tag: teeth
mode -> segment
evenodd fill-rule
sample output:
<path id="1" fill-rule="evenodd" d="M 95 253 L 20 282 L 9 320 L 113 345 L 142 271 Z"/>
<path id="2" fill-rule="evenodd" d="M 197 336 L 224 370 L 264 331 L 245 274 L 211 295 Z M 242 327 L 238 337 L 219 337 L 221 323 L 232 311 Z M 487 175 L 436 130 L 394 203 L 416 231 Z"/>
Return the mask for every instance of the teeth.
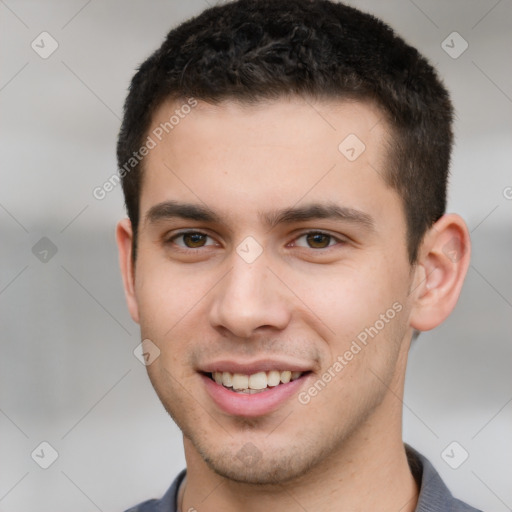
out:
<path id="1" fill-rule="evenodd" d="M 238 390 L 247 389 L 249 386 L 249 377 L 246 375 L 238 374 L 234 374 L 233 377 L 232 385 L 233 389 Z"/>
<path id="2" fill-rule="evenodd" d="M 282 372 L 280 377 L 281 383 L 286 383 L 290 382 L 291 378 L 291 371 L 284 371 Z"/>
<path id="3" fill-rule="evenodd" d="M 265 372 L 261 372 L 254 374 L 250 375 L 249 379 L 248 380 L 248 386 L 250 389 L 257 390 L 265 389 L 267 386 L 267 376 Z"/>
<path id="4" fill-rule="evenodd" d="M 267 373 L 267 385 L 270 386 L 274 387 L 280 384 L 280 372 L 278 371 L 271 371 Z"/>
<path id="5" fill-rule="evenodd" d="M 229 372 L 224 372 L 220 375 L 222 375 L 222 380 L 221 384 L 222 384 L 227 387 L 232 387 L 233 385 L 233 375 Z"/>
<path id="6" fill-rule="evenodd" d="M 214 381 L 218 384 L 228 388 L 232 388 L 234 391 L 252 394 L 270 387 L 274 387 L 282 383 L 284 384 L 297 379 L 302 375 L 302 372 L 296 371 L 278 371 L 275 370 L 267 372 L 258 372 L 254 374 L 248 375 L 226 372 L 213 372 L 212 376 Z"/>

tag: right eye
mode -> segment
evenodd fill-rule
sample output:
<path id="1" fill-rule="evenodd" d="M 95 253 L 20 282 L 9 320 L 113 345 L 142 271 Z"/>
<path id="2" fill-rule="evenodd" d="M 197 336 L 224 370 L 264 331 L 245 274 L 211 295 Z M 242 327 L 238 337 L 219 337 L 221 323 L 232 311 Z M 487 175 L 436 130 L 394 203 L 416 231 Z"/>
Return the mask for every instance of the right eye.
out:
<path id="1" fill-rule="evenodd" d="M 179 247 L 185 249 L 199 249 L 206 246 L 211 245 L 217 245 L 215 242 L 211 244 L 206 243 L 208 239 L 214 240 L 206 234 L 201 232 L 195 231 L 186 231 L 174 235 L 167 241 L 173 243 Z"/>

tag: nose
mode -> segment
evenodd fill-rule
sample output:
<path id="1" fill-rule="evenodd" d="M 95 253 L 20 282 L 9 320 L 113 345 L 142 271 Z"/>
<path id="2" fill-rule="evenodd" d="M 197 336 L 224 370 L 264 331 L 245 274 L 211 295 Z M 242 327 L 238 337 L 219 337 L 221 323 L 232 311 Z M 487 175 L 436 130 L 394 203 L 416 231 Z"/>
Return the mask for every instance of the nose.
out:
<path id="1" fill-rule="evenodd" d="M 231 262 L 231 269 L 215 289 L 215 293 L 209 315 L 211 324 L 214 328 L 229 332 L 239 338 L 248 338 L 263 330 L 284 330 L 290 321 L 292 300 L 286 295 L 287 290 L 283 284 L 269 268 L 266 258 L 262 254 L 255 262 L 247 263 L 238 254 L 234 253 Z"/>

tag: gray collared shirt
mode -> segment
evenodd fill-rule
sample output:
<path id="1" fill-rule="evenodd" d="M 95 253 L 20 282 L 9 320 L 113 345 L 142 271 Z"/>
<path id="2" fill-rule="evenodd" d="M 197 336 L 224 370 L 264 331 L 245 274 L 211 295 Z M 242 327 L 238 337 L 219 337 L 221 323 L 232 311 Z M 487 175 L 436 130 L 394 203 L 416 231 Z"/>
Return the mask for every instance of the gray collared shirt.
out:
<path id="1" fill-rule="evenodd" d="M 482 512 L 455 498 L 454 498 L 430 462 L 423 456 L 411 447 L 406 444 L 406 450 L 409 464 L 412 473 L 419 485 L 420 491 L 415 512 Z M 164 496 L 159 500 L 153 499 L 140 504 L 126 511 L 127 512 L 177 512 L 177 500 L 179 487 L 186 474 L 186 470 L 182 470 L 176 478 Z"/>

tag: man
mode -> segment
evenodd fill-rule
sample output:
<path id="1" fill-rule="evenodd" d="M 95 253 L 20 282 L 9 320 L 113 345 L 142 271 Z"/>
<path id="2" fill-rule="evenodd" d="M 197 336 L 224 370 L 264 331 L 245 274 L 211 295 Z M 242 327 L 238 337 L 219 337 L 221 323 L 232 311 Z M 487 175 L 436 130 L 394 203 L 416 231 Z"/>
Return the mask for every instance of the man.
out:
<path id="1" fill-rule="evenodd" d="M 118 144 L 118 159 L 129 218 L 118 224 L 117 239 L 128 307 L 134 320 L 140 324 L 149 377 L 163 405 L 183 432 L 187 466 L 161 500 L 151 500 L 132 509 L 139 511 L 267 511 L 472 511 L 471 507 L 453 498 L 429 462 L 401 440 L 402 399 L 407 356 L 412 336 L 441 324 L 456 305 L 469 262 L 469 233 L 462 218 L 445 212 L 446 186 L 452 139 L 452 108 L 448 94 L 428 62 L 379 20 L 344 5 L 321 0 L 243 0 L 210 9 L 171 31 L 161 48 L 143 64 L 131 83 Z"/>

